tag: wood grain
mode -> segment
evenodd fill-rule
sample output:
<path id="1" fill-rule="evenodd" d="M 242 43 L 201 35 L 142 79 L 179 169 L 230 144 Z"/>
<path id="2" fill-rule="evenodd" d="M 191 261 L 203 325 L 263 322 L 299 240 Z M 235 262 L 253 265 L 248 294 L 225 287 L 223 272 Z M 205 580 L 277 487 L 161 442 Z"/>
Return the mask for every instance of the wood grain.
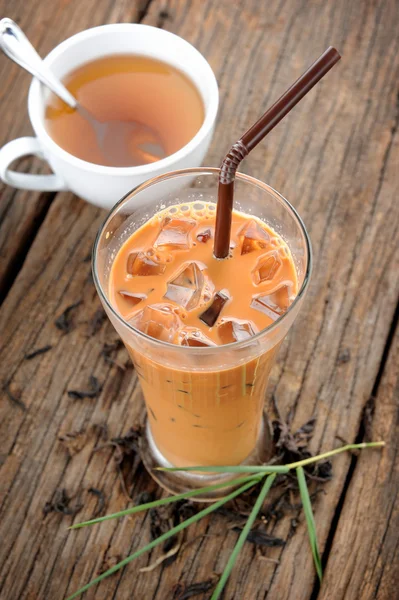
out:
<path id="1" fill-rule="evenodd" d="M 397 330 L 393 342 L 380 388 L 375 399 L 371 399 L 367 415 L 372 414 L 372 424 L 366 420 L 368 436 L 386 441 L 386 449 L 382 452 L 368 452 L 361 455 L 356 462 L 356 466 L 343 506 L 328 563 L 324 581 L 319 598 L 325 600 L 335 597 L 352 600 L 354 589 L 358 600 L 384 599 L 397 597 L 397 579 L 399 555 L 398 550 L 399 508 L 398 500 L 399 488 L 398 442 L 399 438 L 398 415 L 399 379 L 398 375 L 399 353 L 399 331 Z M 354 551 L 355 548 L 364 548 L 364 551 Z"/>
<path id="2" fill-rule="evenodd" d="M 312 449 L 326 450 L 338 445 L 337 436 L 353 442 L 359 435 L 362 411 L 372 392 L 391 327 L 399 290 L 396 249 L 398 240 L 398 71 L 397 4 L 394 0 L 359 2 L 249 2 L 151 1 L 143 21 L 172 30 L 192 42 L 208 58 L 217 76 L 221 93 L 221 108 L 215 138 L 206 162 L 216 165 L 230 145 L 283 90 L 332 42 L 344 54 L 341 62 L 244 163 L 243 170 L 264 180 L 282 192 L 298 208 L 311 234 L 315 258 L 313 278 L 304 309 L 282 350 L 268 389 L 275 392 L 285 415 L 292 408 L 298 426 L 315 413 L 318 421 Z M 3 395 L 0 412 L 2 506 L 0 512 L 0 527 L 3 532 L 0 548 L 0 598 L 15 599 L 61 599 L 95 576 L 105 563 L 124 556 L 149 541 L 148 515 L 75 532 L 65 532 L 73 517 L 52 513 L 44 517 L 41 509 L 63 487 L 71 498 L 71 505 L 84 504 L 75 520 L 92 517 L 97 503 L 88 488 L 104 489 L 107 513 L 127 506 L 115 468 L 112 447 L 92 452 L 101 443 L 102 425 L 108 425 L 108 438 L 124 434 L 142 412 L 141 400 L 134 372 L 106 364 L 101 353 L 104 342 L 117 338 L 105 321 L 95 335 L 90 335 L 90 319 L 99 308 L 86 259 L 103 214 L 65 192 L 55 197 L 0 312 L 0 379 L 26 407 L 25 411 Z M 158 552 L 145 556 L 88 593 L 87 598 L 132 598 L 136 600 L 170 600 L 174 584 L 200 581 L 223 569 L 238 534 L 227 530 L 223 518 L 214 515 L 191 529 L 187 538 L 193 541 L 170 567 L 161 566 L 150 573 L 139 573 L 140 568 L 153 562 Z M 288 519 L 269 530 L 288 541 L 283 549 L 270 549 L 266 555 L 280 563 L 260 561 L 249 543 L 244 548 L 226 590 L 225 599 L 316 600 L 317 590 L 305 525 L 302 519 L 294 536 Z M 326 582 L 318 597 L 356 600 L 358 591 L 353 568 L 366 564 L 370 582 L 360 598 L 388 600 L 391 583 L 387 564 L 392 548 L 390 533 L 380 555 L 374 574 L 367 560 L 368 550 L 356 528 L 358 563 L 350 562 L 338 581 L 334 581 L 346 529 L 340 518 L 327 563 Z M 348 484 L 350 455 L 334 459 L 334 478 L 315 504 L 315 516 L 322 552 L 334 524 L 339 501 Z M 391 455 L 361 457 L 346 494 L 342 518 L 351 519 L 350 507 L 363 489 L 372 491 L 375 471 L 368 478 L 367 461 L 391 466 Z M 377 539 L 382 537 L 390 518 L 388 505 L 380 512 L 378 502 L 384 493 L 392 500 L 394 489 L 386 478 L 369 506 L 369 518 L 378 520 Z M 92 373 L 104 386 L 99 398 L 75 401 L 67 396 L 68 388 L 85 388 Z M 68 22 L 68 35 L 83 26 L 74 2 L 51 4 Z M 67 306 L 82 300 L 73 313 L 74 331 L 64 336 L 53 323 Z M 130 492 L 134 500 L 143 489 L 156 489 L 139 465 L 131 477 Z M 113 19 L 127 20 L 131 3 L 107 3 Z M 87 21 L 108 19 L 104 0 L 85 11 Z M 24 353 L 50 343 L 52 351 L 26 362 Z M 379 398 L 394 375 L 391 357 Z M 77 435 L 72 445 L 59 440 L 69 432 Z M 32 34 L 42 26 L 35 14 L 31 19 Z M 377 404 L 375 435 L 386 431 L 380 428 Z M 123 363 L 128 357 L 120 350 L 116 358 Z M 378 594 L 373 587 L 383 572 Z M 344 349 L 349 361 L 341 360 Z"/>

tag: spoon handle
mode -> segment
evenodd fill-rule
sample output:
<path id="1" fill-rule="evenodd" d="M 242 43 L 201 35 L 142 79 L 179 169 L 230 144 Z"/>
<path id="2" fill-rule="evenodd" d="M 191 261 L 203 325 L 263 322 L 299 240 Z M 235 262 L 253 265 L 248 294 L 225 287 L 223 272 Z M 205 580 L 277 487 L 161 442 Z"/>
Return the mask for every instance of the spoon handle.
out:
<path id="1" fill-rule="evenodd" d="M 0 47 L 7 56 L 16 63 L 29 72 L 51 90 L 67 104 L 72 108 L 76 108 L 78 102 L 59 80 L 55 77 L 36 51 L 20 28 L 15 22 L 8 18 L 3 18 L 0 22 Z"/>

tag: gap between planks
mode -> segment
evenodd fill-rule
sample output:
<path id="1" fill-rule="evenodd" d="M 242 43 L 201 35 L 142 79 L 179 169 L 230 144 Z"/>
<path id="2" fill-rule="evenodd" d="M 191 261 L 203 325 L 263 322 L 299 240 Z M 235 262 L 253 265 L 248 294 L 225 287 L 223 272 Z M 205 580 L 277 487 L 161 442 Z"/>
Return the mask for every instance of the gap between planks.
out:
<path id="1" fill-rule="evenodd" d="M 358 431 L 354 443 L 360 443 L 364 440 L 366 432 L 365 423 L 365 410 L 368 403 L 371 403 L 372 410 L 374 407 L 374 403 L 378 395 L 380 384 L 382 380 L 392 346 L 399 319 L 399 301 L 391 322 L 380 364 L 369 399 L 365 404 L 362 412 Z M 339 521 L 348 491 L 358 463 L 358 455 L 352 454 L 351 460 L 340 497 L 339 497 L 328 534 L 325 547 L 322 557 L 323 572 L 325 571 L 331 550 L 333 546 L 336 531 L 337 531 Z M 316 580 L 309 600 L 317 600 L 320 592 L 320 583 L 317 578 Z"/>
<path id="2" fill-rule="evenodd" d="M 0 283 L 0 306 L 1 306 L 11 288 L 23 265 L 26 257 L 43 222 L 52 203 L 56 196 L 56 192 L 44 192 L 38 196 L 37 202 L 39 209 L 33 220 L 32 225 L 29 229 L 16 250 L 12 260 L 5 271 L 2 281 Z M 9 202 L 13 203 L 14 193 Z M 15 189 L 15 193 L 19 191 Z"/>

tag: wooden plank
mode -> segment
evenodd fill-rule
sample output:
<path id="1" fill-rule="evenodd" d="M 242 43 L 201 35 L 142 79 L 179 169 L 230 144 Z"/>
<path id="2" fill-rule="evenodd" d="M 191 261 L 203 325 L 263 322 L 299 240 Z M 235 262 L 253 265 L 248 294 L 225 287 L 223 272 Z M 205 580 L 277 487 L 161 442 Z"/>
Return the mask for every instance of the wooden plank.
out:
<path id="1" fill-rule="evenodd" d="M 41 2 L 36 5 L 33 1 L 17 0 L 0 0 L 0 14 L 11 18 L 19 24 L 40 54 L 44 57 L 56 45 L 71 35 L 88 27 L 99 25 L 105 22 L 136 21 L 140 16 L 146 2 L 142 0 L 125 1 L 91 0 L 82 3 L 77 0 L 66 2 Z M 22 263 L 54 195 L 15 189 L 0 182 L 0 303 L 6 294 Z M 2 82 L 0 93 L 1 119 L 0 146 L 15 138 L 33 134 L 27 112 L 27 96 L 32 77 L 0 53 L 0 74 Z M 20 161 L 18 169 L 24 172 L 37 173 L 45 173 L 50 172 L 46 165 L 37 159 L 28 158 Z"/>
<path id="2" fill-rule="evenodd" d="M 255 118 L 331 41 L 351 60 L 343 61 L 245 163 L 243 170 L 268 181 L 290 199 L 303 216 L 311 234 L 316 258 L 312 284 L 301 316 L 282 352 L 270 383 L 284 411 L 295 406 L 295 423 L 300 424 L 316 412 L 318 420 L 313 450 L 332 448 L 338 435 L 352 441 L 356 437 L 364 404 L 371 393 L 392 319 L 399 285 L 393 250 L 397 242 L 398 184 L 395 168 L 398 158 L 396 96 L 398 40 L 395 35 L 396 3 L 307 2 L 301 5 L 284 1 L 262 5 L 254 0 L 241 5 L 224 2 L 165 2 L 152 1 L 145 22 L 160 24 L 193 42 L 211 61 L 221 88 L 221 111 L 214 143 L 207 160 L 216 165 L 229 145 Z M 99 528 L 65 534 L 72 517 L 56 514 L 42 515 L 42 508 L 62 488 L 83 506 L 76 519 L 92 516 L 97 503 L 89 488 L 104 489 L 107 513 L 127 506 L 116 475 L 111 449 L 91 452 L 101 441 L 101 425 L 108 424 L 110 438 L 123 434 L 142 410 L 135 375 L 105 363 L 101 354 L 104 341 L 116 338 L 106 323 L 91 337 L 87 322 L 99 308 L 86 259 L 102 213 L 67 194 L 60 194 L 52 205 L 0 313 L 0 379 L 28 407 L 26 411 L 2 397 L 0 435 L 3 459 L 0 477 L 4 490 L 0 526 L 5 533 L 0 550 L 1 598 L 61 598 L 92 578 L 104 564 L 141 546 L 149 539 L 148 516 L 108 523 Z M 170 568 L 162 566 L 147 574 L 138 571 L 159 555 L 146 556 L 87 594 L 87 598 L 134 598 L 145 600 L 173 598 L 172 587 L 178 582 L 199 582 L 222 570 L 237 536 L 220 517 L 213 517 L 191 529 L 189 539 L 193 541 Z M 267 556 L 280 560 L 279 565 L 256 560 L 252 546 L 244 547 L 226 592 L 226 600 L 242 598 L 309 599 L 313 588 L 314 573 L 304 524 L 288 539 L 289 521 L 281 522 L 272 532 L 288 540 L 284 549 L 271 549 Z M 323 549 L 344 483 L 350 458 L 341 456 L 334 463 L 335 476 L 316 506 L 317 527 Z M 104 385 L 99 399 L 74 401 L 67 397 L 67 389 L 86 387 L 91 373 Z M 54 327 L 54 321 L 68 305 L 82 299 L 74 314 L 75 329 L 65 336 Z M 144 489 L 156 489 L 139 466 L 133 474 L 131 494 L 135 498 Z M 50 343 L 54 349 L 30 361 L 23 360 L 24 353 Z M 59 440 L 69 432 L 80 434 L 72 445 Z M 350 349 L 350 360 L 344 363 L 338 356 L 343 349 Z M 118 359 L 127 359 L 121 350 Z"/>
<path id="3" fill-rule="evenodd" d="M 372 426 L 367 428 L 372 438 L 386 440 L 386 449 L 382 452 L 375 452 L 363 454 L 358 458 L 355 471 L 350 483 L 331 549 L 324 580 L 319 599 L 326 600 L 333 598 L 339 600 L 372 600 L 390 600 L 397 597 L 397 579 L 399 555 L 398 551 L 399 505 L 398 501 L 399 489 L 398 440 L 399 440 L 398 417 L 399 378 L 398 374 L 399 354 L 399 331 L 396 331 L 385 372 L 377 396 L 374 401 Z M 363 549 L 355 552 L 354 548 Z"/>

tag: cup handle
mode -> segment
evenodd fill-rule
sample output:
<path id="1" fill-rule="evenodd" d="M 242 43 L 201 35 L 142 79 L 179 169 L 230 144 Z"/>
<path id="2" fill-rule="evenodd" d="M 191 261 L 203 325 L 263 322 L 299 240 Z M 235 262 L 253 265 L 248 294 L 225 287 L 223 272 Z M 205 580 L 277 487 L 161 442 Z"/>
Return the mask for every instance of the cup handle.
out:
<path id="1" fill-rule="evenodd" d="M 23 189 L 45 191 L 62 191 L 68 189 L 67 185 L 61 177 L 55 174 L 49 175 L 28 174 L 16 172 L 8 168 L 13 161 L 23 156 L 30 155 L 34 155 L 44 160 L 44 156 L 37 138 L 31 137 L 22 137 L 9 142 L 0 149 L 0 177 L 3 182 L 16 188 Z"/>

